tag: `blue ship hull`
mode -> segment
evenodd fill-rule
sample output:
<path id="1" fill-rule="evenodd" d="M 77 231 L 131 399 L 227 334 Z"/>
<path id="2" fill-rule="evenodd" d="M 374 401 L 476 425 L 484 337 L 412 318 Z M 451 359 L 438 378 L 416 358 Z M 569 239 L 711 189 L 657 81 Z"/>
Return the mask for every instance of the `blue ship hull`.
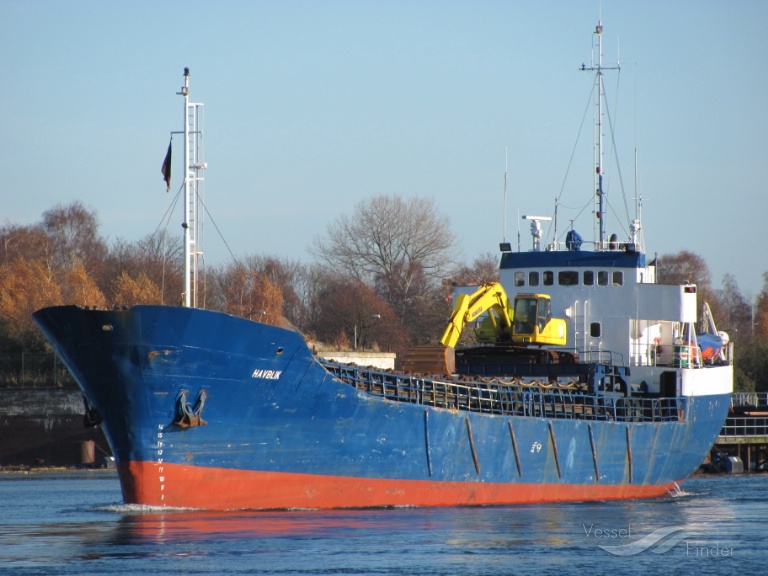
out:
<path id="1" fill-rule="evenodd" d="M 505 504 L 571 500 L 649 497 L 661 495 L 695 471 L 715 441 L 728 411 L 730 394 L 679 397 L 666 417 L 648 419 L 649 403 L 630 416 L 619 417 L 616 403 L 601 403 L 599 408 L 576 405 L 564 411 L 562 401 L 547 408 L 548 396 L 530 395 L 517 409 L 483 405 L 483 393 L 466 384 L 467 404 L 436 402 L 434 390 L 444 384 L 393 376 L 393 393 L 387 393 L 386 374 L 373 374 L 366 387 L 347 377 L 348 369 L 318 361 L 298 333 L 216 312 L 181 307 L 141 306 L 119 311 L 99 311 L 63 306 L 39 310 L 34 318 L 74 376 L 101 422 L 115 457 L 126 503 L 217 509 Z"/>

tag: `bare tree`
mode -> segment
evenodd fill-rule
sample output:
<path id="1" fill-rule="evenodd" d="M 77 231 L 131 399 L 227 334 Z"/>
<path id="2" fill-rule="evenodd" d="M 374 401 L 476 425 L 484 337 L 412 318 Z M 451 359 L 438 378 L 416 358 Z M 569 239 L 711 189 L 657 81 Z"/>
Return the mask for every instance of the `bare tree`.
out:
<path id="1" fill-rule="evenodd" d="M 475 258 L 470 265 L 461 265 L 452 273 L 451 280 L 459 285 L 480 285 L 499 280 L 499 258 L 488 252 Z"/>
<path id="2" fill-rule="evenodd" d="M 302 274 L 298 275 L 294 287 L 306 312 L 305 322 L 300 327 L 305 332 L 311 332 L 308 336 L 313 337 L 315 328 L 320 324 L 324 300 L 328 293 L 328 287 L 336 283 L 344 282 L 345 277 L 316 262 L 304 268 Z"/>
<path id="3" fill-rule="evenodd" d="M 407 313 L 413 302 L 427 297 L 430 290 L 439 289 L 441 279 L 453 263 L 452 256 L 454 237 L 447 218 L 439 213 L 433 199 L 413 198 L 406 200 L 396 196 L 383 195 L 358 203 L 351 216 L 343 215 L 328 226 L 326 238 L 316 238 L 311 252 L 334 270 L 350 278 L 378 288 L 381 293 L 394 307 L 401 318 Z"/>
<path id="4" fill-rule="evenodd" d="M 764 341 L 768 340 L 768 272 L 763 272 L 763 279 L 764 282 L 762 290 L 755 300 L 755 307 L 754 330 L 755 335 Z M 766 384 L 768 384 L 768 378 L 766 378 Z"/>
<path id="5" fill-rule="evenodd" d="M 47 235 L 51 238 L 55 267 L 70 267 L 79 262 L 83 264 L 90 273 L 95 265 L 103 262 L 107 252 L 107 245 L 99 235 L 98 228 L 98 219 L 95 212 L 90 211 L 84 207 L 82 203 L 77 201 L 67 206 L 58 205 L 44 213 L 42 226 Z"/>
<path id="6" fill-rule="evenodd" d="M 768 390 L 768 272 L 763 272 L 763 288 L 754 300 L 754 308 L 750 310 L 750 325 L 748 330 L 749 338 L 740 338 L 736 350 L 738 360 L 734 368 L 734 390 L 750 392 L 754 391 L 763 392 Z"/>
<path id="7" fill-rule="evenodd" d="M 675 254 L 662 255 L 658 258 L 657 265 L 657 279 L 659 283 L 675 285 L 676 284 L 693 283 L 701 287 L 711 288 L 711 278 L 708 266 L 702 257 L 685 250 Z"/>
<path id="8" fill-rule="evenodd" d="M 50 238 L 39 225 L 23 226 L 8 224 L 0 228 L 0 244 L 2 248 L 1 261 L 7 264 L 18 258 L 22 258 L 28 261 L 37 261 L 46 262 L 50 269 L 53 264 L 50 257 L 51 249 L 51 242 Z"/>
<path id="9" fill-rule="evenodd" d="M 702 257 L 689 251 L 682 251 L 675 254 L 659 256 L 657 263 L 657 281 L 662 284 L 667 284 L 671 285 L 688 283 L 697 284 L 698 299 L 700 303 L 705 302 L 709 304 L 716 319 L 720 319 L 726 316 L 719 298 L 712 285 L 710 272 L 708 266 Z"/>
<path id="10" fill-rule="evenodd" d="M 722 289 L 718 291 L 718 294 L 721 305 L 721 312 L 723 316 L 718 323 L 718 327 L 742 335 L 746 337 L 750 335 L 751 330 L 752 312 L 750 305 L 743 296 L 739 288 L 735 278 L 732 274 L 726 274 L 723 279 L 722 285 Z"/>

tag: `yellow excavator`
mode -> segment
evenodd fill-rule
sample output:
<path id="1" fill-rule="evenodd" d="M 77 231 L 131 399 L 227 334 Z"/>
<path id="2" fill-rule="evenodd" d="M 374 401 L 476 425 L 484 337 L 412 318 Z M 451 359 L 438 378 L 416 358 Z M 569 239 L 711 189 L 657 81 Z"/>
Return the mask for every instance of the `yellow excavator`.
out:
<path id="1" fill-rule="evenodd" d="M 402 369 L 409 372 L 449 374 L 456 372 L 456 361 L 454 349 L 460 338 L 465 327 L 487 312 L 486 316 L 475 330 L 475 341 L 484 344 L 498 344 L 504 347 L 505 355 L 531 356 L 529 346 L 539 347 L 545 345 L 566 346 L 566 325 L 564 319 L 551 318 L 551 301 L 549 296 L 544 294 L 517 294 L 513 306 L 500 282 L 493 282 L 484 285 L 471 294 L 464 294 L 457 297 L 451 317 L 440 341 L 441 346 L 419 346 L 411 348 L 404 356 Z M 465 357 L 471 352 L 466 350 L 461 352 Z M 545 353 L 545 358 L 551 357 Z M 533 361 L 527 358 L 525 362 Z"/>
<path id="2" fill-rule="evenodd" d="M 491 282 L 482 286 L 472 294 L 463 294 L 457 297 L 450 320 L 440 342 L 443 346 L 455 347 L 466 325 L 474 321 L 484 313 L 488 313 L 474 333 L 476 340 L 481 343 L 515 343 L 540 346 L 545 345 L 565 346 L 566 342 L 566 329 L 565 320 L 551 317 L 551 301 L 549 296 L 544 294 L 516 294 L 513 307 L 501 283 Z"/>

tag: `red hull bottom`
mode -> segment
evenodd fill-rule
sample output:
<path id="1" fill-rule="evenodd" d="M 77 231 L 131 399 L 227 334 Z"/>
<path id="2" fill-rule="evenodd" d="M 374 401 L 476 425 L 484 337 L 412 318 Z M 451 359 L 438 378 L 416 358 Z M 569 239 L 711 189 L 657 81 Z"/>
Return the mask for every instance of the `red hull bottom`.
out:
<path id="1" fill-rule="evenodd" d="M 628 499 L 656 497 L 666 494 L 674 485 L 587 485 L 463 482 L 357 478 L 197 467 L 175 464 L 144 462 L 119 463 L 118 469 L 124 501 L 129 504 L 135 504 L 217 510 L 252 509 L 320 509 L 398 506 L 447 506 L 502 505 L 573 501 Z"/>

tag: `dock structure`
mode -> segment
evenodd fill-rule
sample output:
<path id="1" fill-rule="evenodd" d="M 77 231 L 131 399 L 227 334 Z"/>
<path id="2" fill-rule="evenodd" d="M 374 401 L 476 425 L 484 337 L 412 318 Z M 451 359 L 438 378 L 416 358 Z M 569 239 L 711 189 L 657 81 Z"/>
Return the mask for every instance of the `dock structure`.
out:
<path id="1" fill-rule="evenodd" d="M 724 425 L 712 449 L 710 457 L 713 464 L 729 457 L 738 457 L 743 463 L 745 472 L 757 472 L 768 471 L 768 391 L 757 393 L 734 393 L 731 402 L 731 409 Z"/>

